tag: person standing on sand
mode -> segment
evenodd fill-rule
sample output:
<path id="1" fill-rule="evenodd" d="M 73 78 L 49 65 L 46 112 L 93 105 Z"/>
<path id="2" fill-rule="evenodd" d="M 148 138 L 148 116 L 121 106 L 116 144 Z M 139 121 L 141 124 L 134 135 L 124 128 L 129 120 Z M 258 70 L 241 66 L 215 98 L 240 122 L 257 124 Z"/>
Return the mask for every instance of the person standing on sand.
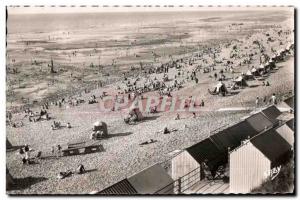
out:
<path id="1" fill-rule="evenodd" d="M 27 144 L 25 144 L 24 149 L 25 155 L 25 159 L 28 160 L 30 158 L 29 147 Z"/>
<path id="2" fill-rule="evenodd" d="M 214 73 L 214 76 L 215 80 L 216 80 L 218 76 L 217 73 Z"/>
<path id="3" fill-rule="evenodd" d="M 62 150 L 61 152 L 62 147 L 59 145 L 57 145 L 57 150 L 58 152 L 57 157 L 61 157 L 61 154 Z"/>
<path id="4" fill-rule="evenodd" d="M 270 99 L 272 104 L 275 105 L 277 104 L 277 98 L 274 92 L 272 96 L 271 95 L 271 99 Z"/>
<path id="5" fill-rule="evenodd" d="M 51 148 L 51 152 L 53 156 L 54 155 L 55 149 L 53 145 Z"/>
<path id="6" fill-rule="evenodd" d="M 259 97 L 257 95 L 255 103 L 257 109 L 259 106 Z"/>
<path id="7" fill-rule="evenodd" d="M 264 105 L 267 101 L 267 97 L 265 96 L 264 96 L 263 101 Z"/>
<path id="8" fill-rule="evenodd" d="M 191 113 L 193 114 L 193 117 L 191 118 L 196 118 L 196 113 L 195 112 Z"/>

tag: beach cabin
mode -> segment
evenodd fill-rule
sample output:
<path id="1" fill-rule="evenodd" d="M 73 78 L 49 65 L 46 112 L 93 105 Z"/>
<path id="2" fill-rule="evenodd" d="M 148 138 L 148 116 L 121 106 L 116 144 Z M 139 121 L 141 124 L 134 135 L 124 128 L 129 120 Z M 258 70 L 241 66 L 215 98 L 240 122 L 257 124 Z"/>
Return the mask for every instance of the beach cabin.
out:
<path id="1" fill-rule="evenodd" d="M 128 178 L 129 183 L 134 187 L 138 194 L 173 194 L 173 180 L 163 167 L 159 164 L 156 164 L 152 166 L 143 170 L 132 176 Z"/>
<path id="2" fill-rule="evenodd" d="M 277 118 L 283 113 L 275 106 L 273 105 L 271 106 L 266 108 L 261 111 L 272 123 L 274 125 L 278 125 L 279 121 Z"/>
<path id="3" fill-rule="evenodd" d="M 294 119 L 291 119 L 288 121 L 287 122 L 276 129 L 276 132 L 282 137 L 293 147 L 294 145 Z"/>
<path id="4" fill-rule="evenodd" d="M 139 172 L 128 178 L 122 180 L 118 182 L 111 186 L 110 186 L 99 192 L 95 192 L 92 194 L 107 194 L 112 195 L 125 194 L 129 195 L 138 194 L 173 194 L 173 180 L 167 173 L 163 167 L 159 164 L 156 164 Z"/>
<path id="5" fill-rule="evenodd" d="M 124 179 L 110 186 L 99 192 L 92 192 L 91 194 L 109 195 L 118 195 L 123 194 L 132 195 L 137 194 L 137 192 L 134 188 L 129 182 L 127 179 Z"/>
<path id="6" fill-rule="evenodd" d="M 210 170 L 214 170 L 219 166 L 227 161 L 226 157 L 217 147 L 211 140 L 212 139 L 208 138 L 186 149 L 179 154 L 174 157 L 171 161 L 172 169 L 172 178 L 175 180 L 180 179 L 182 191 L 186 190 L 187 188 L 193 184 L 190 182 L 196 182 L 202 179 L 200 171 L 201 171 L 201 166 L 203 162 L 207 162 L 206 163 Z"/>
<path id="7" fill-rule="evenodd" d="M 272 127 L 273 127 L 273 124 L 263 113 L 259 112 L 255 114 L 254 114 L 244 120 L 247 122 L 258 132 L 260 132 Z"/>
<path id="8" fill-rule="evenodd" d="M 176 155 L 171 161 L 171 175 L 174 180 L 176 180 L 183 177 L 187 174 L 191 172 L 200 168 L 200 163 L 191 155 L 189 151 L 185 150 L 183 150 L 183 151 Z M 200 180 L 200 172 L 198 175 L 198 180 Z M 189 177 L 188 175 L 187 177 Z"/>
<path id="9" fill-rule="evenodd" d="M 237 148 L 230 152 L 229 156 L 230 176 L 230 193 L 249 193 L 254 189 L 260 186 L 270 175 L 271 170 L 277 167 L 280 167 L 280 165 L 285 163 L 289 157 L 288 155 L 291 151 L 291 147 L 274 129 L 270 129 L 256 136 L 249 140 L 245 140 L 241 146 Z"/>
<path id="10" fill-rule="evenodd" d="M 221 131 L 211 136 L 211 139 L 223 153 L 228 153 L 228 149 L 233 149 L 239 146 L 244 139 L 250 138 L 258 134 L 258 130 L 257 132 L 247 121 L 243 121 L 236 124 Z"/>
<path id="11" fill-rule="evenodd" d="M 189 180 L 193 178 L 199 181 L 204 178 L 201 174 L 202 169 L 201 168 L 202 164 L 205 162 L 213 176 L 220 166 L 225 166 L 228 162 L 228 150 L 233 149 L 237 147 L 241 144 L 241 141 L 254 136 L 258 134 L 258 131 L 253 128 L 248 122 L 242 121 L 213 135 L 206 139 L 186 149 L 177 155 L 172 159 L 172 178 L 175 180 L 181 178 L 182 189 L 185 189 L 191 184 Z M 198 174 L 193 173 L 198 170 Z"/>

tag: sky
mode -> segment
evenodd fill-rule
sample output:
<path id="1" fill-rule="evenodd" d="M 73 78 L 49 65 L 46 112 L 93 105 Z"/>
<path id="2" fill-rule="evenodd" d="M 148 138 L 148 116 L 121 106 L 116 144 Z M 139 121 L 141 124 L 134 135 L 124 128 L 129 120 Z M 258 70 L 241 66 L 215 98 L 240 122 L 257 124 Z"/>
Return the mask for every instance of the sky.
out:
<path id="1" fill-rule="evenodd" d="M 294 8 L 290 7 L 253 7 L 255 6 L 249 7 L 200 7 L 196 6 L 192 7 L 187 6 L 181 7 L 177 6 L 171 7 L 163 7 L 165 6 L 156 7 L 155 5 L 151 7 L 143 7 L 145 6 L 138 7 L 134 6 L 130 7 L 121 6 L 117 7 L 109 6 L 111 7 L 106 7 L 100 6 L 96 7 L 88 6 L 84 7 L 76 6 L 72 7 L 70 6 L 66 7 L 52 6 L 54 7 L 48 6 L 43 7 L 37 6 L 32 6 L 28 7 L 20 6 L 7 6 L 8 14 L 49 14 L 54 13 L 52 14 L 59 13 L 83 13 L 106 12 L 139 12 L 168 11 L 202 11 L 207 10 L 205 11 L 214 10 L 237 10 L 239 11 L 252 9 L 250 10 L 290 10 Z"/>

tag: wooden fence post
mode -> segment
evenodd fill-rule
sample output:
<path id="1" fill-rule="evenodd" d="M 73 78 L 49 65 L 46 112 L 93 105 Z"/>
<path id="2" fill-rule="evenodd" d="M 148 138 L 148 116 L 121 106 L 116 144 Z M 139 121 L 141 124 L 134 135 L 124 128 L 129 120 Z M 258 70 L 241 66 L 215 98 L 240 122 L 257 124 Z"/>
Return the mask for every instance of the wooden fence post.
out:
<path id="1" fill-rule="evenodd" d="M 182 185 L 181 181 L 181 177 L 179 177 L 178 182 L 178 194 L 180 194 L 182 189 L 181 183 Z"/>

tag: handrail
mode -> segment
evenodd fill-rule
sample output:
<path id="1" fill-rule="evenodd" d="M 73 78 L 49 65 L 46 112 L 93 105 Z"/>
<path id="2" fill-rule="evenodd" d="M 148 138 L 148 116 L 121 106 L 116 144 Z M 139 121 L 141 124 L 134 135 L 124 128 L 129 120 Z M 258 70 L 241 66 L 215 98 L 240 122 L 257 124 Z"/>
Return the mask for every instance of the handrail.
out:
<path id="1" fill-rule="evenodd" d="M 199 175 L 199 182 L 200 180 L 200 171 L 200 167 L 198 167 L 196 168 L 183 176 L 175 180 L 171 183 L 156 191 L 154 194 L 158 194 L 163 191 L 165 189 L 168 188 L 169 189 L 163 192 L 165 193 L 163 194 L 166 194 L 172 190 L 174 191 L 175 188 L 175 190 L 177 189 L 176 186 L 179 187 L 181 187 L 182 183 L 185 183 L 193 177 L 196 177 L 194 176 Z M 184 191 L 190 188 L 192 186 L 188 186 L 190 187 L 184 189 Z M 194 174 L 195 175 L 189 176 L 189 175 L 193 173 L 196 173 Z M 178 193 L 182 192 L 182 190 L 181 191 L 177 191 Z M 187 179 L 183 179 L 186 177 L 188 177 Z M 181 183 L 179 184 L 175 185 L 176 183 Z M 197 173 L 194 172 L 198 171 L 199 173 Z M 187 183 L 189 184 L 193 181 L 190 182 Z M 172 187 L 170 188 L 167 187 L 170 187 L 171 185 Z M 194 182 L 193 186 L 195 184 Z M 192 180 L 194 181 L 196 180 Z M 198 182 L 197 180 L 196 182 Z"/>

